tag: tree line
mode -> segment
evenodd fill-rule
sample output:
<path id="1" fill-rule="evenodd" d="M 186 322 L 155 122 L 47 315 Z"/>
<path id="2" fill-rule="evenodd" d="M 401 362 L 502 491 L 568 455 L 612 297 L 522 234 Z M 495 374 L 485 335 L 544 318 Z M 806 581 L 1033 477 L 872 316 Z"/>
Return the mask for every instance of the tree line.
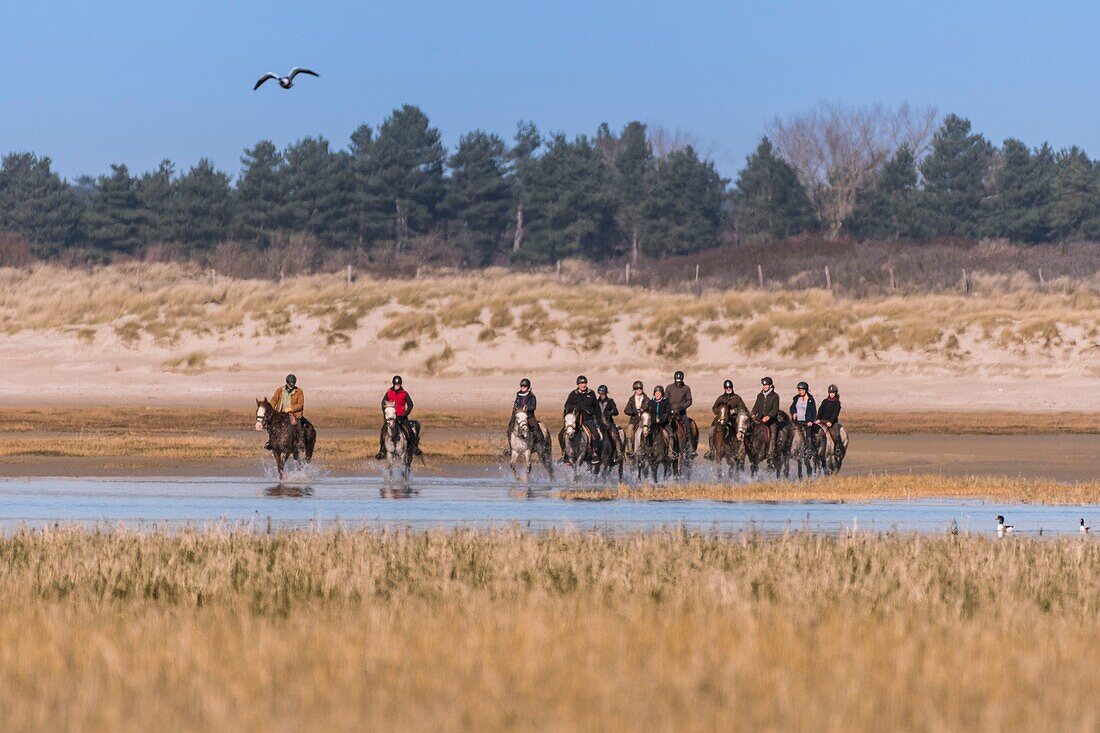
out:
<path id="1" fill-rule="evenodd" d="M 139 255 L 153 244 L 167 247 L 182 257 L 199 255 L 230 239 L 261 251 L 298 234 L 325 248 L 370 252 L 405 250 L 430 237 L 454 260 L 469 266 L 511 262 L 541 264 L 575 256 L 594 260 L 685 255 L 731 242 L 781 238 L 812 231 L 861 239 L 1003 238 L 1024 244 L 1100 237 L 1100 166 L 1077 147 L 1056 151 L 1046 144 L 1033 149 L 1015 138 L 995 147 L 957 114 L 941 118 L 932 110 L 867 108 L 822 105 L 804 114 L 775 120 L 732 184 L 694 147 L 633 121 L 617 132 L 602 124 L 593 136 L 543 135 L 531 122 L 520 123 L 511 141 L 481 130 L 464 134 L 451 152 L 421 109 L 408 105 L 396 110 L 376 128 L 363 124 L 339 150 L 323 138 L 306 138 L 281 149 L 266 139 L 245 150 L 235 178 L 203 159 L 185 172 L 166 160 L 154 170 L 136 174 L 116 163 L 106 175 L 65 180 L 52 170 L 50 159 L 27 152 L 7 154 L 0 165 L 0 231 L 24 237 L 36 257 L 71 256 L 101 259 Z"/>

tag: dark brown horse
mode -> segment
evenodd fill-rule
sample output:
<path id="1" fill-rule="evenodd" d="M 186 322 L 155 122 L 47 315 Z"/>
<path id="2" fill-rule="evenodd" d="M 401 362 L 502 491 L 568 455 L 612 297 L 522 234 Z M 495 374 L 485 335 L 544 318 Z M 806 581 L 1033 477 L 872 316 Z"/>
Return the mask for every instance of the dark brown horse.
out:
<path id="1" fill-rule="evenodd" d="M 268 434 L 268 444 L 275 459 L 280 479 L 285 478 L 285 463 L 292 456 L 297 461 L 301 461 L 299 449 L 304 447 L 306 464 L 311 462 L 316 441 L 316 430 L 305 418 L 300 419 L 297 428 L 293 425 L 289 414 L 277 411 L 266 398 L 256 401 L 257 406 L 255 428 L 256 432 L 266 430 Z M 299 442 L 299 430 L 301 434 Z"/>

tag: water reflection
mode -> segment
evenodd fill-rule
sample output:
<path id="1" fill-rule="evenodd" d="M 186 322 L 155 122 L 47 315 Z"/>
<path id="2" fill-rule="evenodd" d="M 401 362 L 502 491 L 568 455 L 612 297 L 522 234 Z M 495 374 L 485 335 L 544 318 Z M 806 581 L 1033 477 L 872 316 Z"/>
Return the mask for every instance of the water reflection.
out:
<path id="1" fill-rule="evenodd" d="M 379 497 L 385 499 L 408 499 L 413 497 L 419 495 L 419 491 L 415 490 L 408 485 L 401 485 L 399 486 L 383 486 L 379 488 Z"/>
<path id="2" fill-rule="evenodd" d="M 264 496 L 271 498 L 309 498 L 314 496 L 314 489 L 310 486 L 277 484 L 264 489 Z"/>

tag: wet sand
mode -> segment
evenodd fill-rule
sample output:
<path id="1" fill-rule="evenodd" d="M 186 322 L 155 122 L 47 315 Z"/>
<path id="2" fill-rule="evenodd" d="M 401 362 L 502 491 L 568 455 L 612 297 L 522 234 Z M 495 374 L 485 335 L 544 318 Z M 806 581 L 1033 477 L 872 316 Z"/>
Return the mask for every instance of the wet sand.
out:
<path id="1" fill-rule="evenodd" d="M 1046 479 L 1068 483 L 1100 479 L 1100 435 L 883 435 L 854 433 L 844 473 L 854 475 L 877 474 L 942 474 L 952 476 L 983 475 Z M 252 434 L 257 443 L 257 454 L 251 457 L 169 458 L 137 456 L 79 457 L 39 455 L 13 455 L 0 458 L 0 476 L 62 476 L 119 477 L 178 476 L 273 477 L 274 461 L 260 454 L 261 439 Z M 429 442 L 425 464 L 415 463 L 415 474 L 461 478 L 482 476 L 499 477 L 507 471 L 506 462 L 482 455 L 433 457 Z M 313 465 L 320 473 L 334 477 L 377 476 L 380 468 L 371 460 L 376 444 L 373 431 L 340 431 L 362 443 L 362 455 L 338 460 L 326 459 L 322 442 Z M 495 434 L 489 430 L 454 432 L 471 440 L 490 440 Z"/>

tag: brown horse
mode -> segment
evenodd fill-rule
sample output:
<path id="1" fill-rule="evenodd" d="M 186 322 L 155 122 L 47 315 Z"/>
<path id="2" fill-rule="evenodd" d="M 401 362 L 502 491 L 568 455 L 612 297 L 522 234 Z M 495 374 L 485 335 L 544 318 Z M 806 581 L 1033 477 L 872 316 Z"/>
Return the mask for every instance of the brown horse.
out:
<path id="1" fill-rule="evenodd" d="M 722 480 L 724 467 L 726 470 L 726 477 L 732 477 L 743 471 L 746 456 L 745 439 L 751 420 L 747 412 L 740 411 L 731 416 L 728 406 L 724 405 L 720 408 L 717 423 L 712 429 L 709 437 L 711 457 L 714 461 L 716 478 Z"/>
<path id="2" fill-rule="evenodd" d="M 304 447 L 306 464 L 311 462 L 316 441 L 316 430 L 305 418 L 300 419 L 298 426 L 291 425 L 291 415 L 276 410 L 266 398 L 256 400 L 256 412 L 255 431 L 268 431 L 268 444 L 275 459 L 280 479 L 285 478 L 285 463 L 292 456 L 297 461 L 301 461 L 299 449 Z"/>

